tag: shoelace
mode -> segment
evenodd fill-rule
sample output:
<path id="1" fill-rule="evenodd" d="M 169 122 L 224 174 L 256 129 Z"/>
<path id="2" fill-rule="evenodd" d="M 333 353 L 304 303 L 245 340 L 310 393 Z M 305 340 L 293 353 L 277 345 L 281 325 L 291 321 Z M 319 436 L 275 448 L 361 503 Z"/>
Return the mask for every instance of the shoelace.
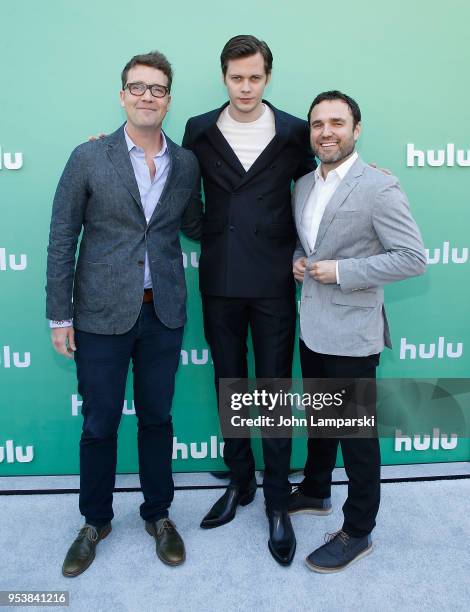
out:
<path id="1" fill-rule="evenodd" d="M 350 536 L 342 530 L 339 530 L 339 531 L 331 533 L 327 533 L 325 536 L 325 542 L 328 543 L 332 541 L 337 538 L 339 538 L 345 547 L 346 546 L 350 543 L 349 542 Z"/>
<path id="2" fill-rule="evenodd" d="M 170 519 L 164 519 L 159 526 L 157 530 L 157 535 L 160 536 L 165 530 L 170 531 L 174 530 L 175 526 L 174 525 Z"/>
<path id="3" fill-rule="evenodd" d="M 88 539 L 92 542 L 96 542 L 98 539 L 98 534 L 97 530 L 94 526 L 90 525 L 86 525 L 80 529 L 79 532 L 78 538 L 82 539 L 86 537 Z"/>

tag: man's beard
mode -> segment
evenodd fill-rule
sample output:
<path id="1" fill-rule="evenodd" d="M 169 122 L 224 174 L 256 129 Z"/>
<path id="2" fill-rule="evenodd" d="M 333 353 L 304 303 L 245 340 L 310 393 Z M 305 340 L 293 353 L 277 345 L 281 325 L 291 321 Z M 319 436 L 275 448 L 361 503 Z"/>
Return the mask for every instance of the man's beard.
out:
<path id="1" fill-rule="evenodd" d="M 353 139 L 344 144 L 342 148 L 339 144 L 337 153 L 332 157 L 330 157 L 321 150 L 321 144 L 318 148 L 314 148 L 314 152 L 315 156 L 319 158 L 321 162 L 325 164 L 329 164 L 336 163 L 350 156 L 354 152 L 355 146 L 355 142 Z"/>

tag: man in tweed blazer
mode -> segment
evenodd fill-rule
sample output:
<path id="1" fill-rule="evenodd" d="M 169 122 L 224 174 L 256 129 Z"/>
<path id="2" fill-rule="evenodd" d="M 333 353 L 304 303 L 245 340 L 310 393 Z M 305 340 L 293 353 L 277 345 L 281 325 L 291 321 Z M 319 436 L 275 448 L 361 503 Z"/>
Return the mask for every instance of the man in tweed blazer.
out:
<path id="1" fill-rule="evenodd" d="M 174 493 L 171 465 L 173 441 L 172 422 L 170 413 L 186 315 L 186 290 L 179 233 L 180 228 L 191 237 L 199 237 L 201 213 L 198 197 L 199 169 L 195 156 L 172 142 L 160 129 L 170 102 L 172 71 L 168 61 L 159 51 L 133 57 L 122 71 L 121 103 L 128 121 L 109 137 L 80 145 L 73 151 L 60 180 L 53 204 L 47 266 L 47 316 L 51 321 L 53 345 L 60 354 L 75 357 L 79 391 L 83 398 L 83 429 L 80 442 L 80 510 L 86 522 L 67 553 L 62 570 L 65 576 L 77 576 L 93 562 L 97 542 L 109 534 L 113 517 L 112 500 L 116 469 L 117 433 L 122 411 L 129 361 L 133 361 L 135 409 L 138 421 L 138 451 L 140 480 L 144 498 L 140 511 L 148 533 L 155 537 L 158 557 L 168 565 L 177 565 L 185 561 L 184 543 L 167 515 Z M 80 233 L 81 239 L 76 266 L 75 254 Z"/>
<path id="2" fill-rule="evenodd" d="M 309 111 L 310 137 L 312 147 L 321 164 L 317 169 L 301 178 L 296 184 L 293 196 L 294 215 L 299 239 L 294 258 L 293 272 L 296 280 L 303 283 L 300 310 L 300 355 L 303 379 L 333 378 L 374 380 L 381 352 L 385 346 L 392 347 L 385 313 L 383 288 L 385 284 L 422 274 L 425 269 L 425 254 L 419 230 L 411 215 L 408 202 L 396 178 L 366 165 L 355 152 L 355 144 L 361 129 L 361 111 L 353 99 L 337 91 L 329 91 L 316 96 Z M 371 551 L 370 533 L 374 527 L 380 499 L 380 450 L 377 438 L 309 438 L 304 480 L 290 496 L 289 509 L 291 514 L 306 512 L 323 515 L 331 513 L 330 493 L 332 472 L 340 442 L 349 483 L 347 500 L 343 507 L 344 521 L 342 528 L 306 559 L 309 568 L 323 573 L 338 571 Z M 375 399 L 375 388 L 371 384 L 371 397 Z"/>

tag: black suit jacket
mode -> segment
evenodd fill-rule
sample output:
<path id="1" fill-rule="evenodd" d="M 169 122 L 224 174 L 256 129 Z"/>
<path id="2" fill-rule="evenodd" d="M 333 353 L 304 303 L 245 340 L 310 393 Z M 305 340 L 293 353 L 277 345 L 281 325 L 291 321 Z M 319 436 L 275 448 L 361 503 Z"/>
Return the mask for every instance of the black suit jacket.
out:
<path id="1" fill-rule="evenodd" d="M 310 148 L 307 122 L 279 110 L 265 102 L 274 112 L 276 135 L 256 160 L 247 173 L 215 123 L 225 106 L 188 120 L 182 145 L 194 152 L 200 164 L 205 200 L 199 269 L 201 293 L 229 297 L 281 297 L 293 292 L 292 257 L 296 241 L 296 235 L 291 206 L 291 189 L 293 181 L 315 168 L 315 161 Z"/>

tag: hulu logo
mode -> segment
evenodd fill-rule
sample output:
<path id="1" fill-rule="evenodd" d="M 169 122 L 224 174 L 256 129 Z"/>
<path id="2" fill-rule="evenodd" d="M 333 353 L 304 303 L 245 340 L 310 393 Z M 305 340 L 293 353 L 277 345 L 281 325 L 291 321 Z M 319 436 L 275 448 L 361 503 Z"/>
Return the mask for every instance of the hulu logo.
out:
<path id="1" fill-rule="evenodd" d="M 452 167 L 455 165 L 463 167 L 470 167 L 470 150 L 456 149 L 453 143 L 448 143 L 445 149 L 423 151 L 415 148 L 415 144 L 407 144 L 407 167 L 423 167 L 427 165 L 431 167 L 439 167 L 443 166 Z"/>
<path id="2" fill-rule="evenodd" d="M 406 338 L 401 338 L 399 359 L 402 360 L 408 359 L 412 360 L 419 359 L 442 359 L 446 358 L 455 359 L 460 358 L 463 354 L 463 343 L 461 342 L 454 343 L 450 342 L 446 342 L 444 337 L 439 337 L 437 343 L 435 342 L 427 344 L 423 343 L 416 345 L 412 343 L 408 342 Z"/>
<path id="3" fill-rule="evenodd" d="M 450 248 L 450 242 L 445 241 L 441 247 L 430 249 L 426 249 L 427 264 L 440 264 L 438 263 L 447 264 L 451 263 L 458 264 L 465 264 L 468 260 L 469 254 L 469 250 L 467 247 L 460 249 L 454 247 Z"/>
<path id="4" fill-rule="evenodd" d="M 394 448 L 396 452 L 400 452 L 404 450 L 409 452 L 413 449 L 417 451 L 434 450 L 452 450 L 456 448 L 458 443 L 458 436 L 454 433 L 449 436 L 445 433 L 441 433 L 438 428 L 433 428 L 432 437 L 430 434 L 409 436 L 403 435 L 400 430 L 396 430 L 395 435 L 395 444 Z"/>
<path id="5" fill-rule="evenodd" d="M 183 251 L 182 254 L 183 260 L 183 264 L 184 268 L 188 268 L 188 265 L 193 268 L 198 268 L 199 266 L 199 258 L 198 253 L 193 251 L 189 253 L 189 255 Z"/>
<path id="6" fill-rule="evenodd" d="M 0 367 L 2 364 L 5 369 L 13 367 L 18 368 L 26 368 L 30 366 L 31 362 L 31 357 L 29 352 L 25 352 L 23 356 L 20 356 L 20 353 L 16 352 L 11 352 L 10 346 L 3 346 L 3 363 L 0 357 Z"/>
<path id="7" fill-rule="evenodd" d="M 27 445 L 25 451 L 23 446 L 15 445 L 14 444 L 13 440 L 7 440 L 3 446 L 0 446 L 0 463 L 2 463 L 6 460 L 7 463 L 14 463 L 15 461 L 21 463 L 28 463 L 32 461 L 34 457 L 34 450 L 32 445 Z"/>
<path id="8" fill-rule="evenodd" d="M 189 351 L 183 349 L 181 352 L 181 364 L 184 366 L 191 364 L 196 365 L 206 365 L 209 361 L 209 349 L 202 349 L 200 352 L 196 349 L 192 349 Z"/>
<path id="9" fill-rule="evenodd" d="M 17 153 L 3 152 L 0 146 L 0 170 L 4 169 L 11 170 L 17 170 L 23 167 L 23 154 L 18 152 Z"/>
<path id="10" fill-rule="evenodd" d="M 27 257 L 24 253 L 19 256 L 12 254 L 7 254 L 6 249 L 4 248 L 0 248 L 0 271 L 5 271 L 9 270 L 16 271 L 21 271 L 26 269 L 27 265 Z"/>

